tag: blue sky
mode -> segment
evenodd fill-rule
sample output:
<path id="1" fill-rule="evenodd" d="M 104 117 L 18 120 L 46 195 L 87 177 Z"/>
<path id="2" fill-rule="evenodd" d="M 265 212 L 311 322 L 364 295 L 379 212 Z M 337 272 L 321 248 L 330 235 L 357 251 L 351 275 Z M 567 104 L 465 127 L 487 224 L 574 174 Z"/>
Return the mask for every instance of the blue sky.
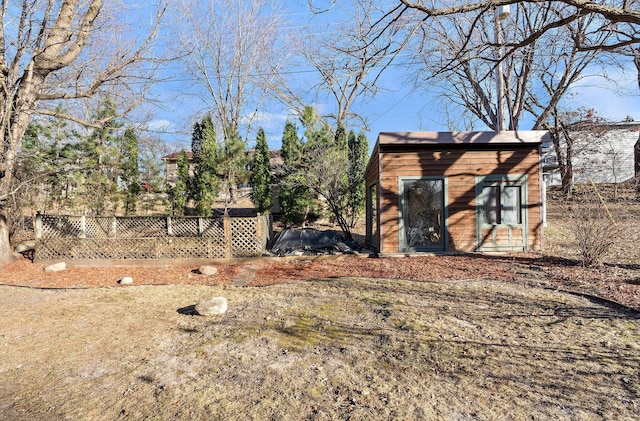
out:
<path id="1" fill-rule="evenodd" d="M 375 98 L 365 104 L 358 104 L 354 109 L 369 120 L 370 129 L 366 133 L 372 147 L 379 132 L 388 131 L 449 131 L 442 110 L 442 98 L 427 90 L 415 90 L 406 80 L 406 69 L 399 67 L 390 67 L 380 80 L 381 88 Z M 188 148 L 190 143 L 191 128 L 195 120 L 206 112 L 203 102 L 193 95 L 193 88 L 197 89 L 189 79 L 184 76 L 178 63 L 173 63 L 162 74 L 169 79 L 157 84 L 153 90 L 153 95 L 159 99 L 162 106 L 155 109 L 155 116 L 148 126 L 161 130 L 166 129 L 166 133 L 156 135 L 167 141 L 176 144 L 176 150 L 183 146 Z M 640 121 L 640 90 L 637 85 L 637 76 L 634 68 L 626 72 L 619 68 L 609 70 L 609 78 L 618 82 L 616 87 L 602 77 L 592 76 L 580 80 L 572 90 L 571 107 L 576 108 L 580 106 L 596 109 L 600 115 L 611 120 L 618 121 L 630 116 Z M 280 147 L 280 141 L 286 118 L 296 118 L 290 116 L 285 106 L 275 103 L 269 103 L 260 113 L 260 118 L 256 125 L 264 128 L 271 148 L 276 149 Z M 286 13 L 289 19 L 294 19 L 298 24 L 305 25 L 320 18 L 312 16 L 295 1 L 288 1 L 292 11 Z M 325 104 L 311 104 L 321 111 Z M 250 142 L 256 134 L 250 135 Z M 465 127 L 456 127 L 457 131 Z M 479 125 L 477 129 L 484 129 Z"/>

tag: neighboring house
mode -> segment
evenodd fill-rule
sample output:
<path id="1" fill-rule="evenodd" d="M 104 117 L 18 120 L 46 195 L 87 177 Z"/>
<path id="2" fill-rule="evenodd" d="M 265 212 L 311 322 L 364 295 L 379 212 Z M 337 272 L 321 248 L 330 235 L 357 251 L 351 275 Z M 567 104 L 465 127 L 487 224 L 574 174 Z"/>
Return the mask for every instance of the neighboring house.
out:
<path id="1" fill-rule="evenodd" d="M 366 169 L 367 203 L 366 223 L 368 242 L 381 254 L 447 251 L 508 251 L 541 250 L 543 231 L 543 197 L 541 185 L 542 172 L 540 163 L 541 143 L 551 140 L 547 131 L 526 131 L 522 132 L 424 132 L 380 133 Z"/>
<path id="2" fill-rule="evenodd" d="M 165 177 L 164 182 L 165 186 L 169 186 L 174 187 L 177 180 L 177 163 L 181 152 L 174 152 L 161 158 L 165 163 Z M 187 156 L 189 163 L 189 174 L 191 178 L 194 175 L 193 160 L 193 152 L 185 152 Z"/>
<path id="3" fill-rule="evenodd" d="M 595 183 L 617 183 L 629 181 L 634 179 L 634 146 L 638 139 L 640 132 L 640 122 L 630 121 L 602 124 L 595 128 L 588 128 L 581 131 L 577 125 L 569 133 L 574 138 L 573 157 L 573 181 L 577 184 L 589 183 L 590 178 Z M 547 185 L 561 185 L 561 177 L 554 145 L 550 142 L 544 142 L 543 147 L 543 164 L 544 180 Z"/>

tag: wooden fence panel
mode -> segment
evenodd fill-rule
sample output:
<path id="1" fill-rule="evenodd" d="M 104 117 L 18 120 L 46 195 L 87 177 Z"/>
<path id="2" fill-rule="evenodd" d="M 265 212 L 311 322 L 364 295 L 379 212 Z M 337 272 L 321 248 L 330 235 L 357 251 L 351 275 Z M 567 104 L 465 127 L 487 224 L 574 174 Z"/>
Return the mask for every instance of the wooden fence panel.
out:
<path id="1" fill-rule="evenodd" d="M 38 214 L 36 218 L 36 260 L 74 259 L 105 259 L 109 260 L 150 259 L 204 259 L 259 256 L 266 251 L 267 245 L 272 233 L 272 223 L 270 215 L 260 215 L 256 217 L 232 218 L 227 216 L 220 218 L 154 216 L 150 217 L 105 217 L 61 216 Z"/>

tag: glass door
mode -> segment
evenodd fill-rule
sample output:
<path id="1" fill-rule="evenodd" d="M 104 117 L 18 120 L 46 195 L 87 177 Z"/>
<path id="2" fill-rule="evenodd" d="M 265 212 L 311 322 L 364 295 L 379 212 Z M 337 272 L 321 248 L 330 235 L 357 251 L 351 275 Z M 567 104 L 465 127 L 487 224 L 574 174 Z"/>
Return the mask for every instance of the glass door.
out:
<path id="1" fill-rule="evenodd" d="M 445 210 L 446 184 L 444 178 L 400 178 L 400 252 L 417 251 L 441 251 L 446 249 L 446 231 L 445 227 L 446 219 Z"/>

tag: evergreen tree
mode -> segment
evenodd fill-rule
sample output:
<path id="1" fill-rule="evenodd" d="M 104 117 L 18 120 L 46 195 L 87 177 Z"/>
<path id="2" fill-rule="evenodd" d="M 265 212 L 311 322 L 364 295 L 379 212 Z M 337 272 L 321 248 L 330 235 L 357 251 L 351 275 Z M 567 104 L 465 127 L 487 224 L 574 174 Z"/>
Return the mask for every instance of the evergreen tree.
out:
<path id="1" fill-rule="evenodd" d="M 291 121 L 287 120 L 285 124 L 282 141 L 281 153 L 285 166 L 292 166 L 299 162 L 300 158 L 299 145 L 299 140 L 297 132 L 297 127 Z"/>
<path id="2" fill-rule="evenodd" d="M 351 231 L 364 208 L 365 186 L 363 181 L 369 143 L 363 134 L 357 136 L 352 131 L 347 135 L 343 127 L 338 126 L 332 136 L 330 126 L 319 120 L 314 110 L 307 107 L 301 117 L 301 122 L 305 129 L 303 141 L 298 143 L 298 150 L 302 150 L 299 161 L 286 163 L 287 171 L 280 197 L 283 210 L 283 222 L 291 222 L 296 210 L 299 198 L 304 194 L 309 202 L 320 203 L 329 210 L 342 230 L 346 239 L 352 239 Z M 294 148 L 287 144 L 286 156 L 290 157 Z M 321 197 L 322 201 L 314 200 Z M 283 140 L 283 150 L 285 145 Z"/>
<path id="3" fill-rule="evenodd" d="M 312 203 L 311 197 L 308 189 L 295 180 L 299 177 L 298 169 L 302 161 L 303 153 L 303 146 L 297 134 L 297 128 L 294 123 L 287 121 L 284 129 L 282 143 L 282 155 L 284 163 L 284 173 L 279 183 L 279 191 L 278 195 L 281 212 L 281 220 L 285 225 L 294 224 L 304 224 L 305 226 Z"/>
<path id="4" fill-rule="evenodd" d="M 210 115 L 206 115 L 203 120 L 203 123 L 197 122 L 194 125 L 193 129 L 191 147 L 191 151 L 195 157 L 197 156 L 201 150 L 201 146 L 203 135 L 203 126 L 208 125 L 204 120 L 211 120 Z"/>
<path id="5" fill-rule="evenodd" d="M 314 108 L 310 106 L 306 106 L 300 119 L 301 123 L 304 128 L 304 137 L 302 142 L 304 146 L 303 151 L 303 156 L 307 155 L 304 150 L 312 150 L 320 148 L 326 148 L 335 143 L 337 134 L 332 136 L 332 131 L 330 126 L 319 118 Z"/>
<path id="6" fill-rule="evenodd" d="M 47 209 L 40 202 L 42 194 L 48 195 L 49 190 L 45 176 L 48 171 L 47 153 L 48 149 L 44 142 L 42 134 L 45 128 L 37 121 L 31 121 L 28 126 L 23 137 L 20 154 L 19 164 L 14 171 L 14 182 L 25 186 L 20 192 L 18 198 L 22 200 L 16 201 L 22 206 L 16 206 L 15 212 L 10 212 L 10 216 L 17 214 L 21 217 L 21 211 L 20 207 L 27 207 L 31 209 Z M 11 228 L 18 221 L 14 221 L 10 225 Z"/>
<path id="7" fill-rule="evenodd" d="M 120 178 L 125 187 L 124 202 L 124 206 L 125 214 L 135 213 L 138 196 L 140 192 L 140 176 L 138 160 L 139 152 L 138 139 L 132 128 L 127 128 L 123 136 L 122 147 L 122 156 L 123 158 L 121 168 L 122 172 Z"/>
<path id="8" fill-rule="evenodd" d="M 254 205 L 254 209 L 259 213 L 264 214 L 270 212 L 273 204 L 271 195 L 272 191 L 271 185 L 272 181 L 272 177 L 270 165 L 270 154 L 264 130 L 260 128 L 257 134 L 255 152 L 251 169 L 251 176 L 250 183 L 252 187 L 251 199 Z"/>
<path id="9" fill-rule="evenodd" d="M 183 149 L 179 155 L 177 162 L 177 177 L 175 185 L 169 192 L 173 209 L 173 215 L 182 216 L 185 214 L 185 210 L 188 199 L 188 193 L 190 181 L 189 170 L 189 160 L 185 151 Z"/>
<path id="10" fill-rule="evenodd" d="M 218 173 L 222 176 L 225 193 L 225 211 L 229 201 L 234 204 L 237 201 L 236 194 L 238 184 L 248 181 L 246 168 L 247 164 L 246 142 L 241 139 L 236 126 L 230 126 L 225 131 L 225 140 L 219 151 L 218 168 Z"/>
<path id="11" fill-rule="evenodd" d="M 206 115 L 202 121 L 194 132 L 192 146 L 196 148 L 194 152 L 194 164 L 195 168 L 194 175 L 194 198 L 196 202 L 196 214 L 202 216 L 207 216 L 211 215 L 213 206 L 218 196 L 220 185 L 217 169 L 217 143 L 215 130 L 210 115 Z"/>
<path id="12" fill-rule="evenodd" d="M 346 151 L 348 146 L 347 134 L 345 129 L 342 125 L 338 125 L 336 129 L 334 140 L 334 145 L 341 149 Z M 353 132 L 348 133 L 351 135 Z"/>
<path id="13" fill-rule="evenodd" d="M 19 180 L 27 176 L 35 182 L 31 186 L 39 191 L 37 208 L 44 211 L 72 206 L 72 199 L 71 192 L 80 177 L 79 168 L 76 162 L 78 158 L 76 134 L 69 127 L 68 121 L 58 118 L 36 120 L 30 123 L 25 133 L 21 150 L 22 154 L 21 165 L 22 174 L 15 174 Z M 58 107 L 57 111 L 64 113 L 63 107 Z"/>
<path id="14" fill-rule="evenodd" d="M 47 157 L 49 175 L 46 180 L 49 185 L 49 202 L 52 206 L 60 208 L 68 207 L 74 205 L 74 200 L 72 192 L 77 187 L 78 181 L 82 180 L 82 174 L 80 169 L 77 165 L 78 155 L 77 151 L 78 143 L 77 133 L 71 129 L 68 120 L 56 117 L 48 122 L 45 134 L 48 139 L 49 144 Z M 67 112 L 62 106 L 58 106 L 55 110 L 61 113 Z"/>

